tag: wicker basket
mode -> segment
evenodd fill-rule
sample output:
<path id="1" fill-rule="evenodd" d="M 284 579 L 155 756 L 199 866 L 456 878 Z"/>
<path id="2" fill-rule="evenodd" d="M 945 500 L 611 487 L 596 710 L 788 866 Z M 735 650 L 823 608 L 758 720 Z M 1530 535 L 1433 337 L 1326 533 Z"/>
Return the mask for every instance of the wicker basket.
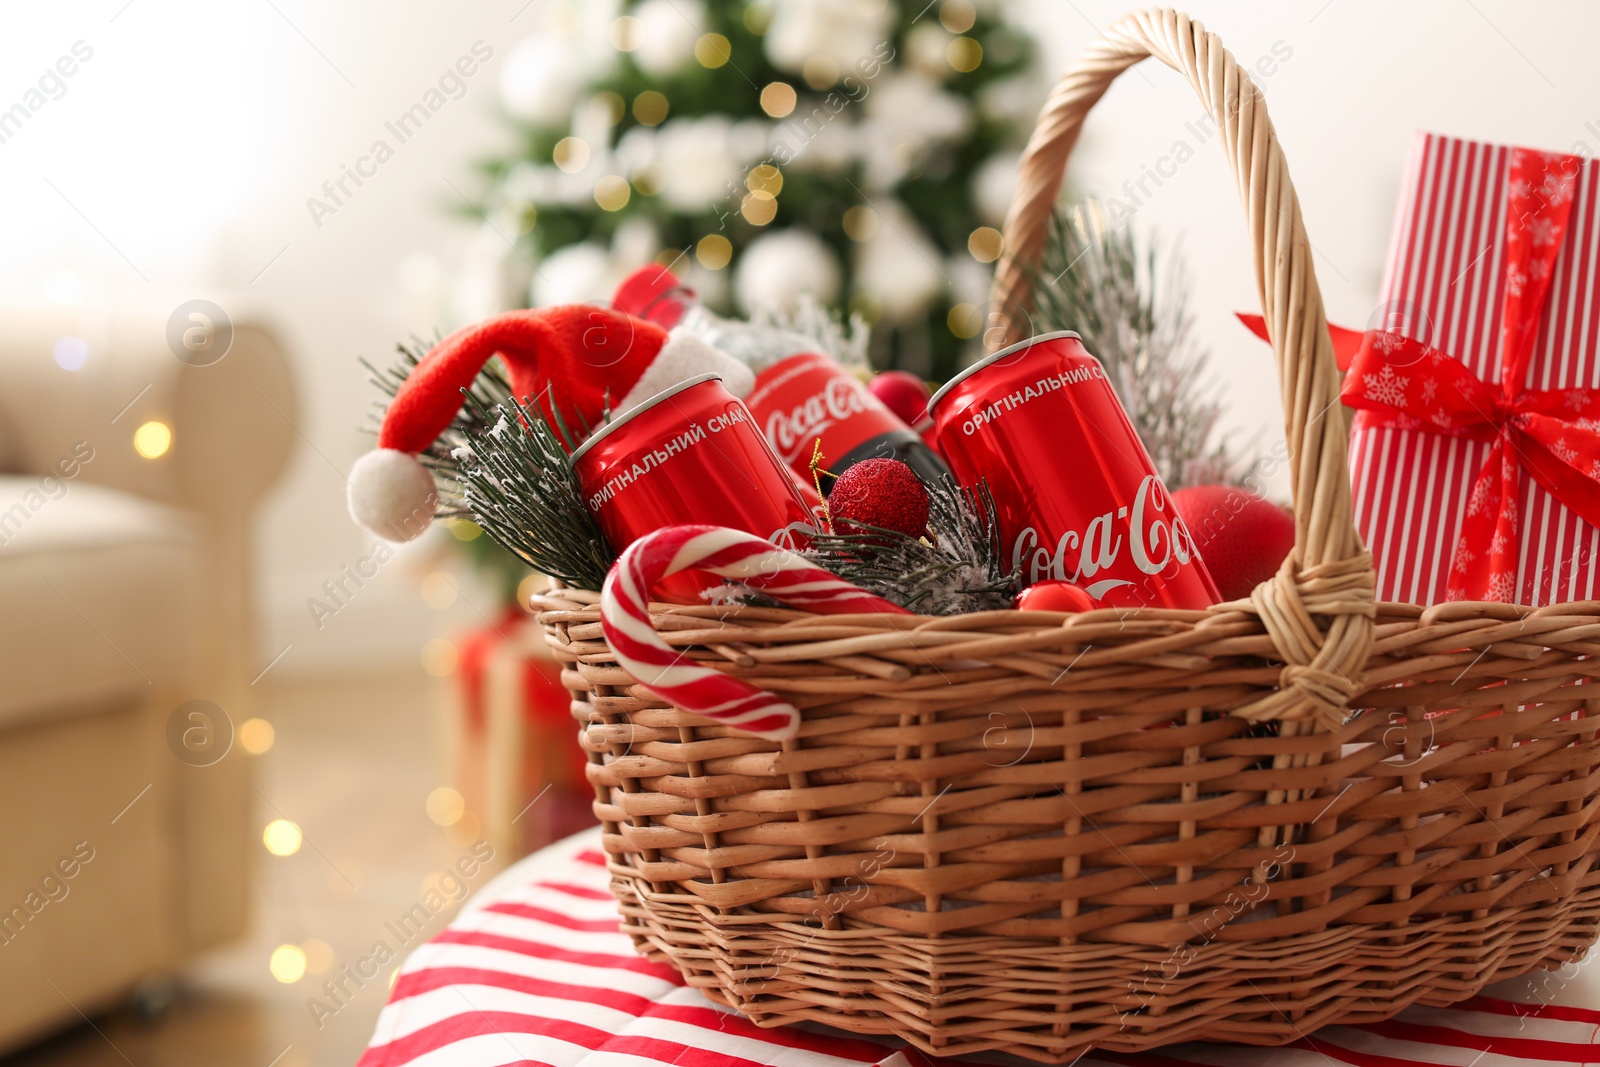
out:
<path id="1" fill-rule="evenodd" d="M 1119 73 L 1150 55 L 1185 75 L 1217 122 L 1250 224 L 1261 294 L 1283 381 L 1299 543 L 1281 573 L 1246 600 L 1190 611 L 820 617 L 792 611 L 657 605 L 655 627 L 686 654 L 773 690 L 803 710 L 801 738 L 779 746 L 654 701 L 614 662 L 591 592 L 556 591 L 538 606 L 574 697 L 624 926 L 644 952 L 675 965 L 690 983 L 766 1026 L 808 1020 L 901 1037 L 940 1056 L 998 1050 L 1059 1064 L 1092 1047 L 1130 1051 L 1192 1038 L 1282 1044 L 1329 1023 L 1383 1020 L 1411 1003 L 1454 1003 L 1494 980 L 1578 958 L 1600 929 L 1600 687 L 1590 687 L 1590 657 L 1600 652 L 1600 605 L 1374 604 L 1372 563 L 1354 531 L 1342 425 L 1336 371 L 1296 198 L 1261 95 L 1213 34 L 1171 10 L 1126 17 L 1071 70 L 1050 97 L 1026 154 L 995 296 L 1010 322 L 1026 322 L 1024 271 L 1038 255 L 1065 164 L 1086 113 Z"/>

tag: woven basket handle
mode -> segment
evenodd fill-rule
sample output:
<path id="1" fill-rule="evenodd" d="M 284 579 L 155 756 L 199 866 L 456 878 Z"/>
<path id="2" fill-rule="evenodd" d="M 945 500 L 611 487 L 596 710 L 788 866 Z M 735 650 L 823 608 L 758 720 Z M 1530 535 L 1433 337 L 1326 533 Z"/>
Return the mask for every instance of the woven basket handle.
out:
<path id="1" fill-rule="evenodd" d="M 1218 39 L 1199 23 L 1171 9 L 1149 9 L 1125 16 L 1089 47 L 1051 92 L 1021 161 L 1018 192 L 1004 225 L 1004 253 L 998 265 L 992 304 L 1001 311 L 998 326 L 987 338 L 990 351 L 1026 337 L 1032 272 L 1040 260 L 1065 167 L 1087 114 L 1118 75 L 1150 55 L 1183 74 L 1212 115 L 1234 173 L 1251 230 L 1260 300 L 1277 360 L 1285 416 L 1296 526 L 1296 548 L 1279 574 L 1256 590 L 1251 601 L 1287 664 L 1280 693 L 1235 712 L 1250 719 L 1298 719 L 1311 716 L 1328 726 L 1343 719 L 1371 644 L 1374 578 L 1371 560 L 1355 531 L 1346 458 L 1346 430 L 1338 407 L 1340 382 L 1297 197 L 1262 94 Z"/>

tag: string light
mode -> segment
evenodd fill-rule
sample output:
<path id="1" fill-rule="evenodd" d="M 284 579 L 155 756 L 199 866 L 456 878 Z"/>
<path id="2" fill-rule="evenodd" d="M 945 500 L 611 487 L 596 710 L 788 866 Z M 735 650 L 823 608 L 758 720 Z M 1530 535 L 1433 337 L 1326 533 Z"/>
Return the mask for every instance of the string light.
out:
<path id="1" fill-rule="evenodd" d="M 653 90 L 647 90 L 638 94 L 633 101 L 632 110 L 636 120 L 646 126 L 657 126 L 666 119 L 670 108 L 668 99 L 660 92 Z"/>
<path id="2" fill-rule="evenodd" d="M 284 944 L 274 949 L 269 960 L 269 971 L 276 980 L 284 984 L 291 984 L 301 979 L 306 972 L 306 954 L 298 945 Z"/>
<path id="3" fill-rule="evenodd" d="M 458 655 L 456 646 L 446 639 L 436 638 L 425 643 L 421 651 L 420 659 L 424 670 L 433 677 L 446 677 L 454 671 Z"/>
<path id="4" fill-rule="evenodd" d="M 156 459 L 167 453 L 171 447 L 173 436 L 170 427 L 160 421 L 153 420 L 140 425 L 134 433 L 133 442 L 136 452 L 142 457 L 148 459 Z"/>
<path id="5" fill-rule="evenodd" d="M 968 239 L 968 249 L 972 256 L 980 262 L 987 263 L 998 259 L 1001 252 L 1002 240 L 1000 232 L 992 227 L 983 226 L 973 230 Z"/>
<path id="6" fill-rule="evenodd" d="M 638 30 L 638 20 L 632 16 L 624 15 L 615 19 L 610 26 L 608 35 L 611 43 L 618 51 L 631 52 L 637 48 L 639 35 Z"/>
<path id="7" fill-rule="evenodd" d="M 292 855 L 299 851 L 303 840 L 302 832 L 298 825 L 288 819 L 275 819 L 267 824 L 263 832 L 263 842 L 268 851 L 276 856 L 285 857 Z"/>
<path id="8" fill-rule="evenodd" d="M 251 718 L 243 723 L 240 727 L 238 736 L 241 747 L 247 752 L 253 755 L 261 755 L 270 750 L 275 742 L 275 729 L 271 722 L 261 718 Z"/>
<path id="9" fill-rule="evenodd" d="M 947 325 L 953 335 L 962 339 L 969 339 L 977 335 L 980 329 L 982 320 L 976 306 L 969 303 L 958 303 L 951 308 L 947 316 Z"/>
<path id="10" fill-rule="evenodd" d="M 601 208 L 607 211 L 618 211 L 628 203 L 631 190 L 627 180 L 617 175 L 607 175 L 597 180 L 594 192 L 594 199 Z"/>
<path id="11" fill-rule="evenodd" d="M 557 141 L 552 153 L 553 160 L 557 167 L 568 174 L 580 171 L 588 164 L 591 155 L 589 145 L 579 137 L 569 136 Z"/>
<path id="12" fill-rule="evenodd" d="M 717 69 L 727 64 L 731 56 L 731 44 L 728 38 L 718 33 L 706 33 L 695 44 L 694 52 L 696 60 L 703 66 L 709 69 Z"/>
<path id="13" fill-rule="evenodd" d="M 966 33 L 974 25 L 976 18 L 976 10 L 970 0 L 944 0 L 940 7 L 939 20 L 946 30 L 958 34 Z"/>
<path id="14" fill-rule="evenodd" d="M 426 802 L 426 810 L 431 820 L 439 826 L 448 826 L 460 821 L 465 810 L 463 796 L 456 790 L 447 786 L 442 786 L 433 790 L 429 795 Z"/>
<path id="15" fill-rule="evenodd" d="M 789 84 L 779 81 L 770 83 L 761 90 L 760 103 L 764 112 L 772 118 L 782 118 L 788 116 L 794 110 L 797 100 L 796 92 Z"/>
<path id="16" fill-rule="evenodd" d="M 730 262 L 732 254 L 732 245 L 728 239 L 718 234 L 712 234 L 701 238 L 696 247 L 696 258 L 700 264 L 710 270 L 720 270 Z"/>
<path id="17" fill-rule="evenodd" d="M 965 37 L 957 37 L 951 41 L 947 47 L 946 58 L 953 70 L 964 73 L 973 71 L 981 64 L 983 52 L 981 44 L 973 38 Z"/>
<path id="18" fill-rule="evenodd" d="M 856 205 L 846 210 L 843 216 L 843 227 L 847 236 L 858 242 L 866 241 L 876 232 L 878 220 L 877 212 L 867 205 Z"/>

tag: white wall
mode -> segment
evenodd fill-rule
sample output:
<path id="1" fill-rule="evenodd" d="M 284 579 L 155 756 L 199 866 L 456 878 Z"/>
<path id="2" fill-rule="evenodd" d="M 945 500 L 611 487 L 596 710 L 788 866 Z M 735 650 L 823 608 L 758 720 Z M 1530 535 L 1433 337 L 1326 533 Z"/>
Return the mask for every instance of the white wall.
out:
<path id="1" fill-rule="evenodd" d="M 172 305 L 201 289 L 240 289 L 273 307 L 294 353 L 303 393 L 300 454 L 262 522 L 260 579 L 268 617 L 261 662 L 292 643 L 278 670 L 309 671 L 352 660 L 412 659 L 421 640 L 478 618 L 470 603 L 432 613 L 417 593 L 419 574 L 435 566 L 428 546 L 400 558 L 318 631 L 304 601 L 372 546 L 343 516 L 343 473 L 366 445 L 357 430 L 371 395 L 356 357 L 386 361 L 396 339 L 445 325 L 449 312 L 426 283 L 430 260 L 450 274 L 478 229 L 443 211 L 475 188 L 468 162 L 503 136 L 492 114 L 498 62 L 536 19 L 544 0 L 455 3 L 281 0 L 229 3 L 109 0 L 74 5 L 9 5 L 0 35 L 0 108 L 8 106 L 79 39 L 95 54 L 0 152 L 5 225 L 0 245 L 0 297 L 93 303 L 110 297 Z M 1373 308 L 1406 143 L 1416 127 L 1568 151 L 1582 141 L 1600 151 L 1600 74 L 1587 51 L 1600 34 L 1600 8 L 1569 2 L 1309 0 L 1271 4 L 1198 0 L 1189 7 L 1244 60 L 1290 51 L 1263 84 L 1298 187 L 1326 301 L 1335 320 L 1361 327 Z M 1251 255 L 1228 168 L 1213 141 L 1138 208 L 1138 225 L 1181 240 L 1191 266 L 1193 305 L 1231 403 L 1232 428 L 1267 445 L 1281 436 L 1269 354 L 1230 319 L 1254 303 Z M 1201 110 L 1177 75 L 1147 64 L 1124 76 L 1093 115 L 1071 178 L 1077 192 L 1112 195 L 1181 140 Z M 342 207 L 316 225 L 305 202 L 384 134 L 383 124 L 420 98 L 448 66 L 482 40 L 496 57 Z M 1053 70 L 1129 5 L 1095 0 L 1020 0 L 1019 16 L 1036 29 Z"/>

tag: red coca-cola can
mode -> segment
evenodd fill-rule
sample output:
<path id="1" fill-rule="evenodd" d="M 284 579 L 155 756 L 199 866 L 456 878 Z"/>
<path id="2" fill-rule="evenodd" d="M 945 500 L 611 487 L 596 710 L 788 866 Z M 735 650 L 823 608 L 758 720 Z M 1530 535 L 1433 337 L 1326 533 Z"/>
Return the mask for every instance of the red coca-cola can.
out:
<path id="1" fill-rule="evenodd" d="M 1105 606 L 1199 609 L 1221 600 L 1191 537 L 1099 363 L 1071 331 L 1043 335 L 1000 350 L 953 378 L 929 400 L 936 444 L 960 484 L 969 488 L 986 479 L 995 502 L 1006 565 L 1017 567 L 1022 587 L 1046 579 L 1072 582 Z"/>
<path id="2" fill-rule="evenodd" d="M 708 523 L 750 532 L 788 548 L 804 547 L 814 530 L 812 513 L 799 495 L 794 479 L 779 461 L 745 405 L 722 387 L 719 375 L 706 374 L 688 380 L 627 411 L 595 432 L 570 457 L 584 500 L 613 551 L 620 552 L 638 538 L 662 528 L 685 523 Z M 666 578 L 656 589 L 663 599 L 697 603 L 700 592 L 721 580 L 696 573 L 682 573 Z"/>
<path id="3" fill-rule="evenodd" d="M 757 374 L 754 387 L 745 402 L 784 463 L 805 477 L 819 441 L 826 469 L 837 475 L 855 463 L 868 458 L 894 458 L 908 463 L 924 481 L 931 481 L 946 473 L 943 464 L 916 434 L 863 384 L 833 359 L 821 353 L 801 353 L 784 358 Z M 832 483 L 832 476 L 824 476 L 824 488 Z"/>

